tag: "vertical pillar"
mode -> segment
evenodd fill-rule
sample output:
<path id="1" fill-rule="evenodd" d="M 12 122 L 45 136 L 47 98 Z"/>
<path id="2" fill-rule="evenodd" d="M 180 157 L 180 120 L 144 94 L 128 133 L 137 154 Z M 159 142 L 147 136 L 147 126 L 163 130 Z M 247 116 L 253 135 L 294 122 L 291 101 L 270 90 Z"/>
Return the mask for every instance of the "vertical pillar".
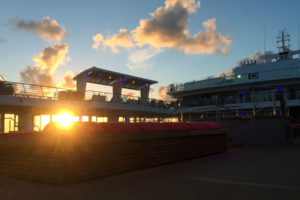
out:
<path id="1" fill-rule="evenodd" d="M 111 112 L 108 116 L 108 122 L 118 122 L 119 118 L 119 114 Z"/>
<path id="2" fill-rule="evenodd" d="M 180 122 L 183 122 L 183 109 L 181 107 L 181 109 L 180 112 L 181 110 L 180 115 Z"/>
<path id="3" fill-rule="evenodd" d="M 0 132 L 2 132 L 3 134 L 4 130 L 4 114 L 6 113 L 0 113 Z"/>
<path id="4" fill-rule="evenodd" d="M 220 119 L 221 114 L 220 111 L 220 107 L 217 107 L 216 112 L 216 121 L 219 121 Z"/>
<path id="5" fill-rule="evenodd" d="M 121 98 L 122 90 L 122 86 L 121 81 L 116 81 L 113 85 L 113 102 L 121 103 L 122 99 Z"/>
<path id="6" fill-rule="evenodd" d="M 256 110 L 255 103 L 256 99 L 255 98 L 255 94 L 254 89 L 252 89 L 251 94 L 251 99 L 253 107 L 252 105 L 253 108 L 252 115 L 254 118 L 256 115 Z"/>
<path id="7" fill-rule="evenodd" d="M 273 116 L 276 116 L 277 112 L 276 111 L 276 94 L 277 92 L 275 88 L 273 91 Z"/>
<path id="8" fill-rule="evenodd" d="M 81 74 L 78 78 L 77 76 L 76 82 L 76 86 L 77 92 L 80 98 L 81 99 L 83 100 L 85 96 L 86 87 L 87 79 L 88 74 L 86 73 Z"/>
<path id="9" fill-rule="evenodd" d="M 286 111 L 288 111 L 287 102 L 286 104 L 288 97 L 288 88 L 286 87 L 282 88 L 280 90 L 281 95 L 280 96 L 280 107 L 282 115 L 283 116 L 288 116 L 288 112 Z"/>
<path id="10" fill-rule="evenodd" d="M 240 110 L 236 109 L 236 116 L 239 116 L 239 111 Z"/>
<path id="11" fill-rule="evenodd" d="M 246 103 L 246 92 L 241 93 L 243 94 L 242 101 L 242 103 Z"/>
<path id="12" fill-rule="evenodd" d="M 141 88 L 141 99 L 142 103 L 147 103 L 148 101 L 149 96 L 149 92 L 150 88 L 149 85 L 147 85 Z"/>
<path id="13" fill-rule="evenodd" d="M 19 113 L 19 118 L 18 127 L 19 131 L 33 131 L 33 127 L 34 115 L 29 111 L 28 110 L 24 110 Z"/>

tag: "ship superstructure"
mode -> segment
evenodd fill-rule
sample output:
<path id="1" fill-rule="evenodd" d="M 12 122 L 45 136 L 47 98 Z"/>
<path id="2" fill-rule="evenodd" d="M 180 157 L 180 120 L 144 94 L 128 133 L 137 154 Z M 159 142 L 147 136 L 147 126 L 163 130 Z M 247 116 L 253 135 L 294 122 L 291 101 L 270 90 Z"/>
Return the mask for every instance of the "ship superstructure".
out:
<path id="1" fill-rule="evenodd" d="M 300 114 L 298 110 L 300 107 L 300 60 L 298 54 L 300 54 L 300 50 L 292 51 L 289 44 L 290 36 L 284 29 L 278 35 L 277 40 L 278 48 L 278 53 L 266 53 L 261 55 L 256 59 L 245 59 L 229 73 L 225 73 L 214 78 L 209 78 L 202 80 L 188 82 L 180 84 L 172 84 L 170 85 L 168 94 L 177 99 L 180 103 L 181 108 L 179 112 L 188 115 L 188 119 L 196 118 L 196 119 L 209 117 L 236 116 L 274 115 L 291 115 L 298 118 Z"/>

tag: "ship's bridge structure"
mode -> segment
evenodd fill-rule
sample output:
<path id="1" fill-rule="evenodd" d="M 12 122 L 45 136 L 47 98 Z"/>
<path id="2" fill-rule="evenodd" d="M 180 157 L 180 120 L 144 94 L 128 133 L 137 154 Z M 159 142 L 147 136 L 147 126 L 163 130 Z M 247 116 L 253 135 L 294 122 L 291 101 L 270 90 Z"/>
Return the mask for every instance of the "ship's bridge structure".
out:
<path id="1" fill-rule="evenodd" d="M 129 75 L 95 67 L 92 67 L 77 74 L 74 78 L 76 82 L 76 89 L 69 89 L 42 85 L 12 82 L 7 81 L 3 79 L 0 80 L 0 132 L 23 131 L 42 130 L 47 123 L 58 120 L 61 112 L 67 112 L 72 114 L 73 121 L 81 121 L 104 122 L 114 121 L 125 122 L 154 122 L 176 120 L 170 117 L 176 106 L 174 103 L 149 98 L 149 93 L 151 85 L 156 84 L 156 81 Z M 87 90 L 87 83 L 99 84 L 112 87 L 112 93 L 101 91 Z M 122 88 L 140 91 L 140 96 L 131 96 L 122 94 Z"/>

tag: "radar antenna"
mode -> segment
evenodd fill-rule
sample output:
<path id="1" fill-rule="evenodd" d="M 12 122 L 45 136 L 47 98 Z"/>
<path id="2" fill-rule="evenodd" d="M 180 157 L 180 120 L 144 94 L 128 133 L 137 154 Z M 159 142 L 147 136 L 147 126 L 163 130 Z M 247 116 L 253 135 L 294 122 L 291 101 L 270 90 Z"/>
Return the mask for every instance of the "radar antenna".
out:
<path id="1" fill-rule="evenodd" d="M 290 35 L 286 30 L 285 28 L 284 30 L 280 31 L 277 37 L 277 46 L 279 53 L 288 53 L 290 50 Z"/>

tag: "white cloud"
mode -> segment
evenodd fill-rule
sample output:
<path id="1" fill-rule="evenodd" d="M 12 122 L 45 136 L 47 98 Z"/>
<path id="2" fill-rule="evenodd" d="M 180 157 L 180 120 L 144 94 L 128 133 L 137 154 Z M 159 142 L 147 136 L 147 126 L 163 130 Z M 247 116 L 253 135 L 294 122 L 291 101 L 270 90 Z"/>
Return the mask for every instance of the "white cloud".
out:
<path id="1" fill-rule="evenodd" d="M 158 92 L 157 99 L 165 101 L 174 101 L 174 99 L 170 96 L 167 94 L 168 90 L 168 85 L 167 87 L 161 86 L 160 88 L 159 86 Z"/>
<path id="2" fill-rule="evenodd" d="M 142 47 L 147 45 L 158 49 L 163 48 L 173 48 L 184 51 L 187 54 L 202 54 L 221 53 L 225 54 L 228 53 L 231 42 L 231 38 L 224 36 L 217 32 L 215 23 L 216 19 L 209 19 L 203 22 L 204 31 L 199 31 L 195 34 L 192 37 L 188 28 L 187 27 L 189 20 L 189 15 L 195 12 L 200 6 L 200 1 L 194 0 L 165 0 L 165 6 L 157 8 L 151 15 L 152 18 L 148 19 L 141 19 L 138 26 L 134 29 L 130 31 L 121 28 L 120 33 L 109 36 L 105 39 L 102 38 L 101 42 L 104 47 L 110 47 L 113 52 L 118 52 L 118 47 L 131 48 L 135 46 Z M 94 43 L 95 46 L 99 46 L 101 43 Z"/>
<path id="3" fill-rule="evenodd" d="M 143 70 L 151 68 L 153 64 L 150 61 L 153 57 L 159 53 L 161 51 L 153 48 L 145 48 L 143 49 L 137 50 L 133 52 L 129 55 L 128 60 L 127 67 L 131 70 L 133 71 L 138 70 Z"/>
<path id="4" fill-rule="evenodd" d="M 102 34 L 99 33 L 94 36 L 93 35 L 94 44 L 93 42 L 93 47 L 94 49 L 98 49 L 101 44 L 101 42 L 104 48 L 109 47 L 110 47 L 112 52 L 114 53 L 118 53 L 119 51 L 117 47 L 123 47 L 129 49 L 135 47 L 135 45 L 132 40 L 132 33 L 126 29 L 120 29 L 118 34 L 115 34 L 111 36 L 108 36 L 105 40 L 102 35 Z"/>
<path id="5" fill-rule="evenodd" d="M 8 22 L 8 25 L 13 25 L 16 29 L 17 30 L 24 31 L 28 31 L 38 35 L 43 38 L 47 39 L 51 41 L 60 41 L 63 37 L 67 36 L 67 33 L 64 27 L 59 24 L 55 19 L 51 20 L 49 16 L 45 17 L 44 17 L 42 21 L 33 21 L 35 20 L 28 21 L 18 18 L 18 17 L 13 19 Z"/>
<path id="6" fill-rule="evenodd" d="M 93 40 L 94 42 L 92 47 L 95 49 L 98 49 L 101 43 L 104 39 L 103 40 L 103 35 L 99 33 L 93 36 Z"/>
<path id="7" fill-rule="evenodd" d="M 74 88 L 76 87 L 76 83 L 73 79 L 73 73 L 71 71 L 67 71 L 64 75 L 63 81 L 61 85 L 62 87 L 67 88 Z"/>
<path id="8" fill-rule="evenodd" d="M 68 45 L 64 43 L 56 43 L 52 46 L 48 46 L 44 48 L 42 52 L 39 53 L 39 55 L 33 57 L 33 60 L 35 64 L 34 66 L 27 66 L 27 68 L 19 73 L 20 78 L 22 82 L 30 83 L 35 84 L 40 84 L 44 85 L 55 86 L 55 81 L 53 75 L 53 74 L 57 69 L 60 66 L 64 65 L 66 61 L 70 60 L 68 56 L 67 58 L 68 49 Z"/>

